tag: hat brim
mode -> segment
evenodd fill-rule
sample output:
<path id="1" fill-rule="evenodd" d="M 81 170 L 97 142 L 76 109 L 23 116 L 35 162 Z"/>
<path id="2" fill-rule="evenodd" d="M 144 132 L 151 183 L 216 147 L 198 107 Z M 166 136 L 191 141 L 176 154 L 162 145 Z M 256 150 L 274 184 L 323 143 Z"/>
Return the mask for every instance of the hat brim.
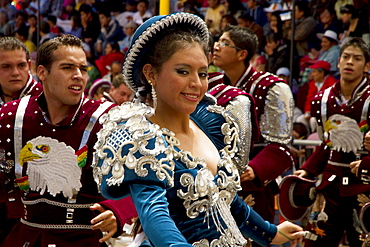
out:
<path id="1" fill-rule="evenodd" d="M 338 39 L 333 38 L 328 36 L 325 36 L 324 33 L 318 33 L 315 35 L 319 38 L 318 39 L 322 40 L 323 37 L 325 37 L 337 42 L 338 43 L 339 42 Z"/>
<path id="2" fill-rule="evenodd" d="M 359 218 L 360 224 L 362 229 L 366 234 L 369 233 L 370 229 L 370 203 L 366 203 L 361 209 Z"/>
<path id="3" fill-rule="evenodd" d="M 204 21 L 199 17 L 193 14 L 182 12 L 164 16 L 164 15 L 155 16 L 149 19 L 137 28 L 133 36 L 131 45 L 124 62 L 123 73 L 125 80 L 125 82 L 132 91 L 137 92 L 141 84 L 140 76 L 141 62 L 142 55 L 146 53 L 154 44 L 154 41 L 158 39 L 160 35 L 170 28 L 175 26 L 180 29 L 186 29 L 195 31 L 199 33 L 204 41 L 208 42 L 209 38 L 209 31 Z"/>
<path id="4" fill-rule="evenodd" d="M 278 195 L 278 205 L 279 211 L 281 215 L 285 220 L 292 221 L 298 221 L 302 219 L 306 214 L 310 208 L 310 206 L 306 207 L 298 207 L 293 205 L 291 196 L 293 192 L 292 189 L 292 184 L 295 182 L 299 181 L 303 181 L 311 183 L 316 183 L 316 180 L 312 180 L 293 175 L 289 175 L 285 177 L 284 177 L 280 184 L 280 192 Z"/>

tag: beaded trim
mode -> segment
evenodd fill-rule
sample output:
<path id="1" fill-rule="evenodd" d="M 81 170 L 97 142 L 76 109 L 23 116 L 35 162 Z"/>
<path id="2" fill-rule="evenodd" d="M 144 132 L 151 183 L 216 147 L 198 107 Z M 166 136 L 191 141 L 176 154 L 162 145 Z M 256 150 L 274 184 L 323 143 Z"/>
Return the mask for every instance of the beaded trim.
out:
<path id="1" fill-rule="evenodd" d="M 198 29 L 202 36 L 202 39 L 208 42 L 209 36 L 209 32 L 207 27 L 204 21 L 199 17 L 195 15 L 187 13 L 178 13 L 169 15 L 155 22 L 145 29 L 142 33 L 135 41 L 132 45 L 129 51 L 125 60 L 123 71 L 124 78 L 126 83 L 130 88 L 132 90 L 136 92 L 138 89 L 136 82 L 134 81 L 133 74 L 138 72 L 133 68 L 136 62 L 140 55 L 141 50 L 148 44 L 149 44 L 152 38 L 155 38 L 155 35 L 170 27 L 183 23 Z"/>
<path id="2" fill-rule="evenodd" d="M 93 205 L 95 204 L 91 203 L 93 204 L 71 204 L 54 201 L 48 200 L 49 199 L 39 198 L 41 199 L 31 200 L 23 200 L 22 198 L 22 203 L 25 205 L 35 205 L 39 203 L 44 203 L 55 206 L 66 208 L 75 208 L 73 209 L 80 208 L 89 208 Z"/>
<path id="3" fill-rule="evenodd" d="M 77 229 L 81 230 L 85 229 L 86 230 L 91 230 L 93 226 L 89 225 L 70 224 L 41 224 L 29 222 L 21 218 L 20 221 L 24 224 L 31 227 L 45 229 L 61 229 L 73 230 L 71 229 L 77 230 Z"/>

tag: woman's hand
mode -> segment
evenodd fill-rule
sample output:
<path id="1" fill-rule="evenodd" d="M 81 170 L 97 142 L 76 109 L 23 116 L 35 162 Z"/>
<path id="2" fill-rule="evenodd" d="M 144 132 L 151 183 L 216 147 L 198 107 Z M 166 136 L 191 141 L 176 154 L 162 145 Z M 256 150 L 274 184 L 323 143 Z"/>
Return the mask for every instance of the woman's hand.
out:
<path id="1" fill-rule="evenodd" d="M 102 207 L 101 205 L 97 203 L 90 207 L 90 210 L 94 211 L 98 211 L 101 213 L 100 214 L 91 220 L 91 224 L 93 224 L 92 229 L 95 230 L 99 229 L 103 232 L 107 232 L 104 237 L 99 240 L 100 243 L 106 241 L 114 235 L 117 231 L 117 223 L 116 218 L 114 214 L 111 210 L 107 210 Z"/>
<path id="2" fill-rule="evenodd" d="M 278 231 L 275 237 L 272 241 L 272 244 L 277 244 L 279 245 L 289 241 L 291 242 L 291 246 L 294 247 L 298 244 L 301 243 L 303 238 L 305 234 L 305 231 L 303 231 L 302 227 L 299 226 L 288 221 L 285 221 L 277 226 Z"/>

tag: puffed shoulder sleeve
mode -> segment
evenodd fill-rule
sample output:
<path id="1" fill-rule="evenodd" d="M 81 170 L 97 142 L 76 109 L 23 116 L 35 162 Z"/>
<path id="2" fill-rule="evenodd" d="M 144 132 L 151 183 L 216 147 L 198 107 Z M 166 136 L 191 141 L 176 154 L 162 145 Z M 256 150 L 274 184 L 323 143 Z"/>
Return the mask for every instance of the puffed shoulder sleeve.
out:
<path id="1" fill-rule="evenodd" d="M 142 104 L 137 104 L 129 102 L 115 107 L 101 117 L 100 123 L 104 126 L 97 134 L 98 140 L 94 147 L 95 149 L 93 165 L 94 175 L 95 180 L 100 187 L 101 192 L 103 196 L 109 199 L 119 199 L 129 195 L 129 184 L 150 184 L 165 188 L 173 186 L 173 173 L 175 166 L 173 159 L 173 154 L 168 147 L 168 145 L 176 145 L 174 137 L 169 133 L 163 134 L 158 125 L 153 124 L 146 119 L 153 114 L 153 109 Z"/>

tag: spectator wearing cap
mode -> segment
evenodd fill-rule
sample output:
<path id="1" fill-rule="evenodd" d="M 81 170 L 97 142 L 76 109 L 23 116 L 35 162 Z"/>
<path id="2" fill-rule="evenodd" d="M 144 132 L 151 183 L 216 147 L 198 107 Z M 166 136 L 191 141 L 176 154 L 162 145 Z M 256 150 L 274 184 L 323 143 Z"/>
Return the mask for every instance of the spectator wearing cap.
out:
<path id="1" fill-rule="evenodd" d="M 366 27 L 366 25 L 361 17 L 360 17 L 358 12 L 353 5 L 348 4 L 340 8 L 341 15 L 341 19 L 343 23 L 343 32 L 339 34 L 340 39 L 340 43 L 344 43 L 348 38 L 349 37 L 360 37 L 360 39 L 366 30 L 366 32 L 370 31 Z"/>
<path id="2" fill-rule="evenodd" d="M 327 30 L 324 34 L 317 34 L 318 38 L 321 39 L 321 51 L 318 60 L 322 60 L 328 62 L 331 66 L 330 71 L 332 75 L 337 76 L 338 76 L 339 72 L 338 65 L 338 60 L 340 56 L 340 47 L 338 46 L 338 42 L 337 33 L 331 30 Z"/>
<path id="3" fill-rule="evenodd" d="M 281 78 L 288 83 L 289 83 L 291 79 L 292 83 L 291 81 L 291 88 L 293 95 L 296 95 L 298 91 L 298 83 L 295 79 L 290 77 L 291 74 L 289 69 L 286 67 L 281 67 L 276 71 L 276 75 Z"/>
<path id="4" fill-rule="evenodd" d="M 124 31 L 126 36 L 122 41 L 118 42 L 119 44 L 121 53 L 126 54 L 126 53 L 130 46 L 133 35 L 138 26 L 135 22 L 131 21 L 129 21 L 124 27 Z"/>
<path id="5" fill-rule="evenodd" d="M 100 100 L 102 97 L 103 99 L 103 92 L 109 92 L 111 85 L 112 84 L 108 81 L 103 79 L 98 79 L 94 81 L 88 91 L 88 97 L 91 99 Z"/>
<path id="6" fill-rule="evenodd" d="M 310 51 L 317 57 L 319 55 L 321 48 L 321 39 L 317 38 L 317 34 L 322 34 L 326 32 L 324 31 L 331 30 L 335 32 L 335 33 L 339 34 L 342 28 L 341 26 L 342 24 L 337 20 L 336 15 L 334 8 L 326 8 L 320 12 L 317 19 L 318 21 L 312 36 L 310 37 L 309 44 Z"/>
<path id="7" fill-rule="evenodd" d="M 297 122 L 305 124 L 306 128 L 312 132 L 316 131 L 315 121 L 310 121 L 311 117 L 311 104 L 312 100 L 316 94 L 332 86 L 337 80 L 337 79 L 330 74 L 330 70 L 331 66 L 328 62 L 322 60 L 318 60 L 314 65 L 308 66 L 312 69 L 311 76 L 313 79 L 309 82 L 308 87 L 308 91 L 307 96 L 305 101 L 304 114 L 297 118 Z"/>

